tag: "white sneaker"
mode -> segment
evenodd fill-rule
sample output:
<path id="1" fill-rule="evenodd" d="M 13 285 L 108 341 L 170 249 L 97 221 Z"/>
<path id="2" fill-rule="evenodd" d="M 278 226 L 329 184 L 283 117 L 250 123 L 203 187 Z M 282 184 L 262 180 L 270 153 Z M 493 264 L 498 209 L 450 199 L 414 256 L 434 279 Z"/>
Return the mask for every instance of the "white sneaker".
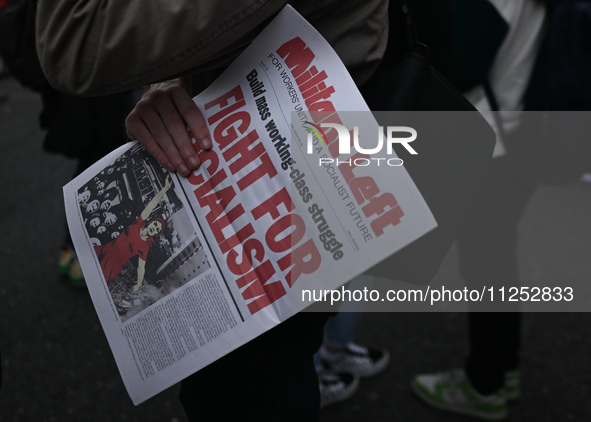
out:
<path id="1" fill-rule="evenodd" d="M 373 376 L 383 371 L 389 362 L 390 356 L 387 350 L 370 349 L 350 342 L 343 351 L 337 352 L 329 351 L 326 347 L 322 346 L 320 350 L 320 355 L 326 367 L 335 372 L 349 372 L 357 375 L 362 378 Z"/>
<path id="2" fill-rule="evenodd" d="M 416 395 L 428 404 L 436 408 L 489 420 L 501 420 L 507 416 L 507 401 L 504 387 L 497 392 L 490 395 L 482 395 L 476 391 L 467 378 L 463 370 L 457 369 L 451 371 L 434 374 L 419 375 L 414 378 L 411 384 L 411 388 Z"/>
<path id="3" fill-rule="evenodd" d="M 354 374 L 345 372 L 337 373 L 327 370 L 323 370 L 318 373 L 321 402 L 320 407 L 323 408 L 328 405 L 346 400 L 355 394 L 359 386 L 359 377 Z"/>

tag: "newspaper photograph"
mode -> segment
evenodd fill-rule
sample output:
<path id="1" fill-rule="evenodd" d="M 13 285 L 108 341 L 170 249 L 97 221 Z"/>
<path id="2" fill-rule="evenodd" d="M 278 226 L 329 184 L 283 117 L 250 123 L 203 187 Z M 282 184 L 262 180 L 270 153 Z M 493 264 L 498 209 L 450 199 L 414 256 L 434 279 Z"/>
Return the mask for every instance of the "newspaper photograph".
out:
<path id="1" fill-rule="evenodd" d="M 175 192 L 171 178 L 151 156 L 146 154 L 142 146 L 137 144 L 78 190 L 80 214 L 115 306 L 123 322 L 127 320 L 182 286 L 188 281 L 210 268 L 201 240 L 193 226 L 186 209 Z M 143 284 L 144 278 L 152 282 Z"/>
<path id="2" fill-rule="evenodd" d="M 208 125 L 214 147 L 206 152 L 197 148 L 202 165 L 185 179 L 164 169 L 135 141 L 109 154 L 63 188 L 68 224 L 90 293 L 129 395 L 136 405 L 194 373 L 309 306 L 314 300 L 302 300 L 302 290 L 337 288 L 436 227 L 436 222 L 403 165 L 376 165 L 359 143 L 373 147 L 384 135 L 341 61 L 323 37 L 288 5 L 210 87 L 193 99 Z M 384 151 L 388 160 L 398 163 L 391 151 Z"/>

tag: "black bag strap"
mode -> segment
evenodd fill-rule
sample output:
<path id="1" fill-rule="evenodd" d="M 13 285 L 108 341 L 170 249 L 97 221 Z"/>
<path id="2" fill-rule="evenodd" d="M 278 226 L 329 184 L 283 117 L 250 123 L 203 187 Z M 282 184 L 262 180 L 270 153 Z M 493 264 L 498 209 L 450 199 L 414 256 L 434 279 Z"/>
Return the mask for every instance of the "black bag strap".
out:
<path id="1" fill-rule="evenodd" d="M 428 59 L 428 50 L 427 45 L 423 43 L 419 40 L 418 33 L 415 23 L 407 4 L 406 5 L 406 0 L 399 0 L 399 6 L 404 18 L 405 29 L 405 33 L 408 50 L 415 53 L 419 54 Z"/>

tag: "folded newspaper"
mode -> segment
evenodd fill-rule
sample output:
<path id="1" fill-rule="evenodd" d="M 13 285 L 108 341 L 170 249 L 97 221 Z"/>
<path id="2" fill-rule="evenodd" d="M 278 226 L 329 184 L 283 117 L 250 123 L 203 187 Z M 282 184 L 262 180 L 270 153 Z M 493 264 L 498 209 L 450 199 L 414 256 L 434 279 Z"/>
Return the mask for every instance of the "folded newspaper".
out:
<path id="1" fill-rule="evenodd" d="M 199 154 L 203 165 L 187 179 L 167 172 L 136 142 L 128 143 L 105 157 L 64 187 L 68 224 L 90 293 L 132 402 L 139 404 L 284 321 L 314 301 L 302 292 L 337 288 L 437 226 L 432 215 L 403 166 L 379 160 L 371 160 L 359 144 L 358 137 L 384 140 L 381 132 L 342 62 L 321 35 L 288 5 L 210 87 L 193 99 L 208 122 L 214 148 Z"/>

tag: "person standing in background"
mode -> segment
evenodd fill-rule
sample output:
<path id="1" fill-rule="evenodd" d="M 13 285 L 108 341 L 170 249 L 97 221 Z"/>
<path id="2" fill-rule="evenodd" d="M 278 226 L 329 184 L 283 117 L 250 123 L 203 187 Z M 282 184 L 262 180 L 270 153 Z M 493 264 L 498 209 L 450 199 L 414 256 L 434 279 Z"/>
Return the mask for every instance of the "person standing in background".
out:
<path id="1" fill-rule="evenodd" d="M 497 143 L 492 164 L 481 189 L 458 234 L 460 272 L 469 287 L 478 289 L 484 286 L 519 286 L 517 259 L 517 226 L 536 185 L 536 177 L 527 170 L 533 158 L 531 138 L 524 135 L 527 124 L 521 121 L 525 94 L 540 45 L 546 12 L 544 4 L 536 0 L 456 0 L 454 7 L 454 61 L 452 65 L 452 81 L 487 118 L 497 133 Z M 469 339 L 469 351 L 463 368 L 416 376 L 412 381 L 411 386 L 416 395 L 428 404 L 441 409 L 490 420 L 500 420 L 507 416 L 507 403 L 520 395 L 519 353 L 521 332 L 521 318 L 517 305 L 499 312 L 471 302 L 468 315 Z M 492 117 L 491 110 L 498 114 L 496 119 Z"/>

